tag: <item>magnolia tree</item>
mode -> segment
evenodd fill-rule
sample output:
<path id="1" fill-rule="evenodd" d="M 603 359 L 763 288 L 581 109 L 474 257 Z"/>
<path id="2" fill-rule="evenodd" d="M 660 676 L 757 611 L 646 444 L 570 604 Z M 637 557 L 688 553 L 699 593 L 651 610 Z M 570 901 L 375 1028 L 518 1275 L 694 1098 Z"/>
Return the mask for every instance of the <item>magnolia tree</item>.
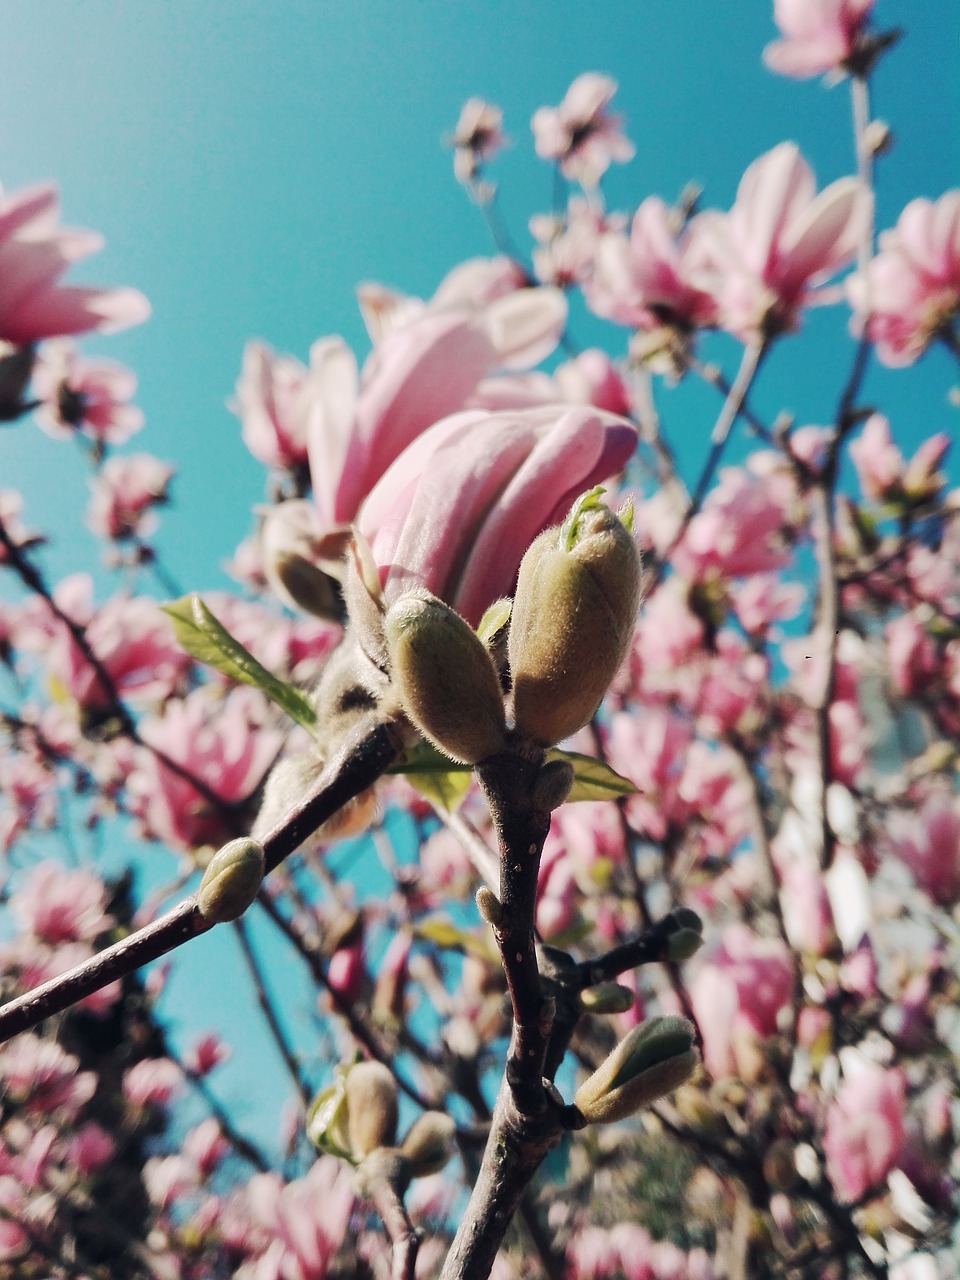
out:
<path id="1" fill-rule="evenodd" d="M 52 583 L 20 493 L 0 491 L 0 625 L 4 880 L 0 1082 L 0 1275 L 15 1277 L 318 1280 L 328 1277 L 882 1277 L 917 1280 L 956 1274 L 958 984 L 960 645 L 960 507 L 941 470 L 948 439 L 934 434 L 906 457 L 861 389 L 869 364 L 912 365 L 934 344 L 960 349 L 960 191 L 908 203 L 893 226 L 875 235 L 871 183 L 889 132 L 870 117 L 869 78 L 895 37 L 871 27 L 872 0 L 776 0 L 780 36 L 763 55 L 775 74 L 848 79 L 854 105 L 853 173 L 821 190 L 797 147 L 786 141 L 749 165 L 729 211 L 646 196 L 629 215 L 607 209 L 600 188 L 607 167 L 632 158 L 606 76 L 587 72 L 532 119 L 536 154 L 555 167 L 557 207 L 532 219 L 532 264 L 511 250 L 489 172 L 502 138 L 500 111 L 478 98 L 467 102 L 452 138 L 456 175 L 489 222 L 501 253 L 455 266 L 427 301 L 369 284 L 358 292 L 373 347 L 361 364 L 339 337 L 319 338 L 307 363 L 249 344 L 233 401 L 244 443 L 266 470 L 268 500 L 232 561 L 237 593 L 179 594 L 151 541 L 173 468 L 124 446 L 143 424 L 127 369 L 81 355 L 72 338 L 145 319 L 139 293 L 63 285 L 61 273 L 98 241 L 59 227 L 53 188 L 14 193 L 0 208 L 0 412 L 9 429 L 72 438 L 93 492 L 84 519 L 101 541 L 117 590 L 101 599 L 83 572 Z M 214 928 L 227 932 L 281 1066 L 257 1083 L 261 1105 L 289 1094 L 276 1156 L 220 1100 L 217 1071 L 232 1047 L 208 1033 L 178 1053 L 160 1012 L 168 965 L 140 968 Z M 783 345 L 804 343 L 805 310 L 818 303 L 846 310 L 850 337 L 823 372 L 820 424 L 762 418 L 749 404 L 758 371 Z M 685 487 L 671 442 L 671 387 L 702 379 L 717 393 L 695 484 Z M 158 844 L 174 855 L 170 880 L 147 899 L 110 851 L 135 831 L 137 860 Z M 565 327 L 574 295 L 611 324 L 611 348 L 576 351 Z M 709 330 L 730 334 L 742 350 L 738 368 L 703 362 Z M 335 842 L 372 828 L 362 875 L 336 858 Z M 314 1017 L 285 977 L 306 974 Z"/>

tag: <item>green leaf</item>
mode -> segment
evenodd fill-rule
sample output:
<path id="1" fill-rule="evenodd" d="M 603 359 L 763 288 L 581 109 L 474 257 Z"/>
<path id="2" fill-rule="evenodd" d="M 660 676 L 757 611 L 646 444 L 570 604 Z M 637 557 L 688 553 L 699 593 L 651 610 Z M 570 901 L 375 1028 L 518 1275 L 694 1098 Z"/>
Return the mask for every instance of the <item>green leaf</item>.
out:
<path id="1" fill-rule="evenodd" d="M 430 943 L 441 949 L 473 954 L 485 960 L 495 959 L 496 955 L 491 946 L 482 938 L 473 933 L 457 928 L 446 916 L 438 915 L 421 921 L 413 930 L 414 936 Z"/>
<path id="2" fill-rule="evenodd" d="M 388 772 L 403 774 L 414 788 L 431 804 L 439 807 L 449 813 L 455 812 L 469 789 L 471 778 L 471 766 L 456 764 L 427 742 L 421 742 L 409 750 L 404 760 L 392 766 Z"/>
<path id="3" fill-rule="evenodd" d="M 574 770 L 574 782 L 566 802 L 605 800 L 634 794 L 638 791 L 633 783 L 620 775 L 606 763 L 589 756 L 554 748 L 547 752 L 547 760 L 564 760 L 569 762 Z"/>
<path id="4" fill-rule="evenodd" d="M 232 679 L 258 688 L 298 724 L 313 734 L 316 724 L 316 715 L 307 698 L 295 687 L 281 680 L 266 669 L 223 626 L 207 607 L 198 594 L 193 593 L 163 607 L 172 620 L 176 639 L 183 649 L 193 657 Z"/>

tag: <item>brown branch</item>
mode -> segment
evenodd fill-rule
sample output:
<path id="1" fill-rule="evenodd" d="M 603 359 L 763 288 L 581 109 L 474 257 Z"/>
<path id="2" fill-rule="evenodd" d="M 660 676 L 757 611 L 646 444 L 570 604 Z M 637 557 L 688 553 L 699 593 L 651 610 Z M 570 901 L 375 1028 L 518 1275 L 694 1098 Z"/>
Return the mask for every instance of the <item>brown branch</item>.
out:
<path id="1" fill-rule="evenodd" d="M 201 934 L 211 927 L 197 909 L 195 895 L 190 896 L 163 916 L 68 971 L 0 1007 L 0 1043 L 74 1004 L 79 1000 Z M 376 782 L 401 751 L 391 724 L 367 721 L 356 729 L 327 764 L 310 793 L 263 838 L 267 872 L 275 868 L 325 821 L 350 800 Z"/>
<path id="2" fill-rule="evenodd" d="M 414 1280 L 416 1260 L 421 1238 L 413 1225 L 403 1202 L 403 1193 L 407 1175 L 395 1154 L 384 1150 L 377 1150 L 365 1161 L 358 1173 L 359 1190 L 374 1205 L 382 1220 L 392 1247 L 392 1260 L 390 1280 Z"/>

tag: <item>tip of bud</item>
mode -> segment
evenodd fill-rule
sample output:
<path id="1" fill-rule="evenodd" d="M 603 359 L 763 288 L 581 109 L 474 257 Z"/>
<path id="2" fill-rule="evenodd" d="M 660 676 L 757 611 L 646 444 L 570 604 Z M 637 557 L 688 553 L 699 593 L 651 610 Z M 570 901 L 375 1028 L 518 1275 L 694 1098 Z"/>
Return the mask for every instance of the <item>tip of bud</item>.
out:
<path id="1" fill-rule="evenodd" d="M 688 1079 L 697 1065 L 698 1055 L 694 1045 L 694 1027 L 683 1017 L 655 1017 L 633 1029 L 577 1091 L 574 1104 L 588 1123 L 608 1123 L 623 1119 L 671 1092 Z"/>
<path id="2" fill-rule="evenodd" d="M 453 1153 L 456 1128 L 454 1121 L 449 1115 L 435 1111 L 426 1111 L 416 1120 L 408 1132 L 400 1148 L 403 1155 L 408 1161 L 412 1177 L 425 1177 L 440 1171 L 446 1165 Z"/>

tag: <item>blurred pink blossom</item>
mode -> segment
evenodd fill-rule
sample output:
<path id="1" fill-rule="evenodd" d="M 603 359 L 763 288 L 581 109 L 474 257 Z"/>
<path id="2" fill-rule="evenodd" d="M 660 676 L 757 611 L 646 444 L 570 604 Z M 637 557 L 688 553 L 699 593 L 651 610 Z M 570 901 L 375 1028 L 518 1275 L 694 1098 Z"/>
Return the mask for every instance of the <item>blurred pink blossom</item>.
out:
<path id="1" fill-rule="evenodd" d="M 45 860 L 33 868 L 24 884 L 11 900 L 13 909 L 21 928 L 52 947 L 64 942 L 92 940 L 111 925 L 112 919 L 105 911 L 107 893 L 101 879 L 91 872 L 80 869 L 72 870 L 53 860 Z"/>
<path id="2" fill-rule="evenodd" d="M 200 1076 L 205 1076 L 216 1067 L 229 1058 L 231 1049 L 220 1037 L 213 1033 L 209 1033 L 202 1036 L 192 1044 L 183 1056 L 183 1065 L 186 1070 Z"/>
<path id="3" fill-rule="evenodd" d="M 157 521 L 152 509 L 167 501 L 167 490 L 175 468 L 148 454 L 109 457 L 90 482 L 92 496 L 87 512 L 87 524 L 97 536 L 117 540 L 148 535 L 155 529 Z"/>
<path id="4" fill-rule="evenodd" d="M 251 1179 L 243 1193 L 247 1212 L 255 1227 L 262 1228 L 264 1245 L 262 1257 L 268 1257 L 276 1269 L 258 1269 L 249 1275 L 277 1276 L 287 1280 L 327 1280 L 330 1265 L 347 1232 L 355 1199 L 353 1172 L 331 1157 L 320 1157 L 303 1178 L 284 1184 L 279 1175 L 272 1173 L 258 1174 Z"/>
<path id="5" fill-rule="evenodd" d="M 607 213 L 595 203 L 573 195 L 568 202 L 565 215 L 548 214 L 534 215 L 529 222 L 530 232 L 537 243 L 533 250 L 532 257 L 536 277 L 544 283 L 564 287 L 583 285 L 589 301 L 590 286 L 599 247 L 607 235 L 622 236 L 625 225 L 624 215 Z"/>
<path id="6" fill-rule="evenodd" d="M 56 187 L 39 185 L 6 197 L 0 192 L 0 317 L 0 339 L 20 345 L 60 335 L 115 331 L 144 321 L 151 312 L 145 296 L 130 288 L 104 289 L 63 285 L 58 281 L 70 264 L 102 248 L 102 238 L 95 233 L 56 227 L 59 210 Z"/>
<path id="7" fill-rule="evenodd" d="M 64 1050 L 54 1041 L 31 1032 L 19 1035 L 0 1048 L 0 1084 L 11 1101 L 21 1103 L 29 1113 L 44 1115 L 62 1109 L 67 1117 L 73 1118 L 94 1093 L 97 1079 L 93 1072 L 78 1072 L 79 1060 Z"/>
<path id="8" fill-rule="evenodd" d="M 205 1119 L 188 1131 L 184 1137 L 181 1148 L 183 1156 L 195 1165 L 202 1180 L 209 1177 L 230 1149 L 230 1145 L 223 1133 L 219 1121 L 212 1116 Z"/>
<path id="9" fill-rule="evenodd" d="M 770 70 L 794 78 L 807 78 L 831 71 L 842 70 L 853 52 L 874 4 L 874 0 L 774 0 L 774 19 L 784 38 L 767 45 L 762 57 Z"/>
<path id="10" fill-rule="evenodd" d="M 616 81 L 596 73 L 584 73 L 574 79 L 559 107 L 542 107 L 533 115 L 532 124 L 537 154 L 543 158 L 557 161 L 563 174 L 587 187 L 595 187 L 611 162 L 627 162 L 634 156 L 634 147 L 621 132 L 621 118 L 607 109 L 617 89 Z"/>
<path id="11" fill-rule="evenodd" d="M 703 1040 L 704 1063 L 715 1079 L 737 1074 L 746 1079 L 755 1079 L 761 1067 L 759 1042 L 777 1032 L 777 1015 L 789 1002 L 793 988 L 793 969 L 787 946 L 778 938 L 759 938 L 746 924 L 735 923 L 725 929 L 719 946 L 698 965 L 690 986 L 691 999 Z"/>
<path id="12" fill-rule="evenodd" d="M 244 349 L 241 371 L 233 397 L 227 405 L 242 421 L 242 440 L 253 456 L 264 465 L 280 469 L 291 469 L 306 463 L 312 387 L 309 371 L 291 356 L 276 356 L 264 342 L 250 341 Z M 324 349 L 319 342 L 311 353 L 311 364 L 315 351 L 319 355 Z"/>
<path id="13" fill-rule="evenodd" d="M 631 397 L 626 381 L 609 356 L 599 348 L 588 348 L 571 360 L 559 365 L 554 372 L 554 381 L 563 400 L 573 403 L 588 404 L 606 411 L 628 417 L 632 410 Z"/>
<path id="14" fill-rule="evenodd" d="M 729 467 L 722 470 L 717 484 L 689 525 L 673 556 L 673 567 L 694 583 L 709 576 L 738 577 L 769 572 L 783 567 L 789 558 L 785 536 L 790 517 L 779 492 L 767 480 L 744 469 Z"/>
<path id="15" fill-rule="evenodd" d="M 898 366 L 912 364 L 940 333 L 946 333 L 952 320 L 960 313 L 960 190 L 950 190 L 934 202 L 920 197 L 905 206 L 894 229 L 879 234 L 879 251 L 868 266 L 865 276 L 858 272 L 847 281 L 848 294 L 860 323 L 866 322 L 867 335 L 876 343 L 878 357 L 885 365 Z"/>
<path id="16" fill-rule="evenodd" d="M 144 416 L 139 408 L 129 403 L 136 390 L 137 382 L 135 375 L 123 365 L 111 360 L 82 358 L 71 341 L 45 343 L 39 351 L 33 370 L 33 392 L 42 403 L 36 411 L 36 421 L 43 430 L 55 437 L 68 438 L 76 431 L 103 443 L 122 444 L 143 426 Z"/>
<path id="17" fill-rule="evenodd" d="M 79 1128 L 71 1135 L 67 1149 L 67 1159 L 82 1177 L 99 1170 L 112 1159 L 117 1145 L 107 1132 L 97 1122 L 88 1122 Z"/>
<path id="18" fill-rule="evenodd" d="M 184 1077 L 178 1065 L 169 1058 L 143 1058 L 126 1070 L 123 1077 L 123 1096 L 130 1105 L 136 1108 L 148 1106 L 166 1106 L 184 1087 Z"/>
<path id="19" fill-rule="evenodd" d="M 163 717 L 145 720 L 140 731 L 147 746 L 137 749 L 134 770 L 128 782 L 133 810 L 148 835 L 176 847 L 192 849 L 210 844 L 218 846 L 235 834 L 228 807 L 250 799 L 282 747 L 283 734 L 271 724 L 263 697 L 254 689 L 233 689 L 222 698 L 212 698 L 210 689 L 202 688 L 167 704 Z M 229 812 L 224 812 L 148 748 L 156 747 L 217 795 Z"/>
<path id="20" fill-rule="evenodd" d="M 870 1062 L 860 1062 L 855 1074 L 846 1075 L 826 1115 L 823 1143 L 828 1177 L 842 1202 L 850 1203 L 858 1200 L 871 1189 L 881 1190 L 887 1174 L 896 1163 L 904 1145 L 905 1133 L 903 1119 L 906 1083 L 903 1073 L 898 1069 L 888 1070 Z"/>
<path id="21" fill-rule="evenodd" d="M 474 181 L 483 165 L 497 153 L 506 143 L 502 128 L 502 111 L 494 105 L 478 97 L 471 97 L 463 105 L 455 130 L 449 141 L 454 149 L 454 172 L 458 182 L 467 183 Z"/>
<path id="22" fill-rule="evenodd" d="M 870 228 L 872 194 L 857 178 L 841 178 L 818 194 L 813 173 L 794 143 L 782 143 L 750 165 L 741 180 L 734 206 L 727 214 L 706 210 L 691 223 L 691 242 L 687 250 L 689 278 L 716 301 L 718 324 L 747 344 L 796 328 L 802 308 L 830 298 L 815 287 L 848 263 Z"/>
<path id="23" fill-rule="evenodd" d="M 928 797 L 918 813 L 895 823 L 892 830 L 894 852 L 910 868 L 917 883 L 939 904 L 950 907 L 960 898 L 960 799 L 938 791 Z"/>
<path id="24" fill-rule="evenodd" d="M 475 410 L 451 416 L 421 435 L 389 469 L 364 502 L 357 526 L 370 544 L 388 603 L 415 586 L 423 586 L 458 609 L 474 626 L 492 600 L 511 593 L 521 556 L 540 531 L 564 516 L 577 495 L 624 467 L 637 442 L 633 427 L 620 418 L 587 407 L 555 406 L 490 414 Z"/>

